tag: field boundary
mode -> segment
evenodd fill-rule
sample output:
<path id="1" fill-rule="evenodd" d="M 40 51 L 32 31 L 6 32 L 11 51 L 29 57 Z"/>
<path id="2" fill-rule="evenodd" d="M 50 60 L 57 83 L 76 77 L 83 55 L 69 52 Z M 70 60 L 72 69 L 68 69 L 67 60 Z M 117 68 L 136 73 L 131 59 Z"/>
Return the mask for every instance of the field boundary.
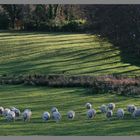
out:
<path id="1" fill-rule="evenodd" d="M 93 93 L 104 92 L 104 93 L 109 92 L 114 92 L 118 94 L 125 95 L 129 96 L 129 95 L 133 96 L 138 95 L 140 95 L 140 77 L 133 77 L 119 76 L 108 75 L 104 76 L 75 76 L 57 75 L 36 75 L 20 76 L 22 75 L 16 76 L 8 76 L 4 75 L 0 77 L 0 85 L 6 85 L 4 84 L 12 85 L 16 85 L 20 84 L 36 86 L 58 87 L 60 88 L 63 87 L 81 87 L 93 89 L 92 90 Z"/>

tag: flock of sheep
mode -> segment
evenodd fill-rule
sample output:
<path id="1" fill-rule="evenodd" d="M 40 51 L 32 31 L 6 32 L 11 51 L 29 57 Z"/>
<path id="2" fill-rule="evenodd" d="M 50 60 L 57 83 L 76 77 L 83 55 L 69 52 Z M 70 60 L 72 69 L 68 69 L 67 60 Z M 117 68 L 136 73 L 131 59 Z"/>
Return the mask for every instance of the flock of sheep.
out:
<path id="1" fill-rule="evenodd" d="M 8 121 L 15 121 L 17 118 L 22 117 L 23 121 L 30 121 L 30 119 L 32 115 L 32 111 L 29 109 L 25 109 L 23 113 L 21 113 L 19 109 L 15 108 L 16 107 L 6 108 L 0 107 L 0 115 L 6 117 L 4 118 Z M 61 119 L 61 114 L 56 107 L 53 107 L 51 110 L 51 114 L 48 112 L 44 112 L 42 116 L 42 119 L 45 121 L 47 121 L 51 119 L 51 118 L 57 122 L 59 122 Z M 105 114 L 105 116 L 109 119 L 113 116 L 113 112 L 115 108 L 115 104 L 113 103 L 109 103 L 108 105 L 104 105 L 104 104 L 101 106 L 99 108 L 101 112 L 101 113 Z M 136 109 L 138 108 L 134 105 L 128 105 L 127 107 L 127 111 L 131 114 L 133 118 L 140 117 L 140 109 Z M 90 119 L 94 118 L 96 114 L 96 110 L 92 108 L 92 104 L 90 103 L 86 103 L 87 115 L 88 119 Z M 125 113 L 124 109 L 120 108 L 119 108 L 116 113 L 117 116 L 116 117 L 120 119 L 122 119 L 124 117 Z M 75 112 L 71 110 L 67 114 L 67 118 L 73 120 L 75 116 Z"/>
<path id="2" fill-rule="evenodd" d="M 5 109 L 2 107 L 0 107 L 0 115 L 5 117 L 7 121 L 15 121 L 15 119 L 20 117 L 21 114 L 20 110 L 14 107 L 9 108 L 5 108 Z M 32 113 L 30 109 L 25 109 L 23 113 L 22 112 L 22 117 L 24 121 L 29 121 L 31 117 Z"/>
<path id="3" fill-rule="evenodd" d="M 109 103 L 108 105 L 104 105 L 104 104 L 99 107 L 99 108 L 101 112 L 101 113 L 105 114 L 106 118 L 110 119 L 113 115 L 113 112 L 115 108 L 115 104 L 113 103 Z M 138 108 L 134 105 L 132 104 L 127 106 L 127 110 L 131 115 L 133 118 L 140 117 L 140 109 L 136 109 Z M 86 108 L 88 109 L 87 113 L 87 117 L 90 118 L 94 118 L 96 114 L 96 110 L 91 107 L 93 106 L 89 103 L 86 103 Z M 125 113 L 124 109 L 120 108 L 119 108 L 116 113 L 117 118 L 122 119 L 124 118 Z"/>

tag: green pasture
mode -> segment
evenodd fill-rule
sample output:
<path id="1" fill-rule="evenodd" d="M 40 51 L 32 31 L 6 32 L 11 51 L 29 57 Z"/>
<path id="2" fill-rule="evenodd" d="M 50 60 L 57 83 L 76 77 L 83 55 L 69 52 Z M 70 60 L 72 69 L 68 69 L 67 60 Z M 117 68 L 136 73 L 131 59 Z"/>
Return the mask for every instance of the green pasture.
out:
<path id="1" fill-rule="evenodd" d="M 14 106 L 18 108 L 22 111 L 26 108 L 30 108 L 33 112 L 31 122 L 25 123 L 20 119 L 13 122 L 8 122 L 2 117 L 0 117 L 0 135 L 96 135 L 140 135 L 140 119 L 133 119 L 130 114 L 126 112 L 124 120 L 118 120 L 116 117 L 116 112 L 118 108 L 124 108 L 126 110 L 126 106 L 131 103 L 140 106 L 139 98 L 120 96 L 113 94 L 100 94 L 92 93 L 90 89 L 78 88 L 55 88 L 31 86 L 19 85 L 0 85 L 0 106 L 7 107 Z M 129 54 L 124 54 L 118 47 L 112 44 L 106 39 L 102 39 L 95 35 L 78 33 L 43 33 L 31 32 L 33 33 L 25 32 L 4 32 L 0 31 L 0 75 L 9 75 L 47 74 L 45 75 L 52 74 L 79 75 L 91 75 L 95 76 L 99 75 L 116 74 L 132 76 L 140 76 L 140 69 L 139 60 L 133 58 L 133 56 Z M 52 120 L 48 121 L 47 123 L 43 121 L 41 117 L 44 111 L 50 111 L 53 106 L 57 107 L 62 115 L 62 119 L 58 124 Z M 106 119 L 104 115 L 100 113 L 98 107 L 103 104 L 107 104 L 111 102 L 117 103 L 113 118 L 110 121 Z M 92 120 L 87 119 L 85 105 L 86 102 L 91 102 L 97 111 L 96 117 Z M 71 121 L 67 119 L 66 114 L 68 110 L 73 110 L 77 113 L 75 119 Z"/>
<path id="2" fill-rule="evenodd" d="M 78 75 L 97 75 L 116 74 L 120 74 L 133 76 L 136 75 L 140 75 L 140 69 L 139 60 L 134 59 L 131 54 L 122 54 L 122 51 L 116 47 L 107 40 L 99 38 L 95 35 L 86 34 L 62 33 L 39 33 L 35 32 L 31 33 L 27 32 L 0 32 L 0 75 L 6 74 L 10 75 L 11 74 L 42 74 L 55 74 Z"/>
<path id="3" fill-rule="evenodd" d="M 13 106 L 18 107 L 22 111 L 26 108 L 30 108 L 32 111 L 32 117 L 31 122 L 25 123 L 20 119 L 14 122 L 7 122 L 2 116 L 0 119 L 0 135 L 140 135 L 140 119 L 132 119 L 130 114 L 126 112 L 126 117 L 122 120 L 118 120 L 116 117 L 116 112 L 118 108 L 124 108 L 126 111 L 126 106 L 131 103 L 135 103 L 135 105 L 140 106 L 139 98 L 135 98 L 118 96 L 109 94 L 92 94 L 88 89 L 78 88 L 54 88 L 40 87 L 36 87 L 24 86 L 21 85 L 17 86 L 0 86 L 0 104 L 5 107 Z M 49 122 L 44 122 L 41 117 L 44 111 L 50 111 L 53 106 L 57 106 L 62 116 L 62 120 L 58 123 L 52 120 L 48 121 Z M 103 114 L 101 114 L 98 108 L 100 105 L 109 103 L 111 102 L 116 103 L 116 107 L 113 118 L 109 122 Z M 93 108 L 97 109 L 97 114 L 95 118 L 91 120 L 87 119 L 86 114 L 85 103 L 90 101 L 93 105 Z M 74 120 L 68 120 L 66 115 L 69 110 L 73 110 L 76 112 L 76 116 Z"/>

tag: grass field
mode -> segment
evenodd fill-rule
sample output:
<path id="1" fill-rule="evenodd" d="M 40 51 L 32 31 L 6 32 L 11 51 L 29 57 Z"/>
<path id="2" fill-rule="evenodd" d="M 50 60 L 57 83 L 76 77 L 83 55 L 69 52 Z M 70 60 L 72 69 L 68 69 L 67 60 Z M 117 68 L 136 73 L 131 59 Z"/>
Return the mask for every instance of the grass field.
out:
<path id="1" fill-rule="evenodd" d="M 8 32 L 0 32 L 0 74 L 32 74 L 36 73 L 49 74 L 58 74 L 81 75 L 96 75 L 115 74 L 136 75 L 140 75 L 140 67 L 132 64 L 123 62 L 121 56 L 120 50 L 116 48 L 106 40 L 99 39 L 96 35 L 83 34 L 49 33 L 26 33 L 22 32 L 16 33 L 17 32 L 12 33 Z M 129 62 L 129 59 L 131 59 L 131 55 L 127 55 L 127 61 Z M 136 59 L 132 59 L 133 62 L 137 62 Z"/>
<path id="2" fill-rule="evenodd" d="M 116 110 L 121 107 L 125 109 L 127 105 L 131 103 L 140 106 L 139 98 L 119 96 L 112 94 L 91 94 L 90 89 L 78 88 L 58 88 L 40 87 L 20 85 L 0 85 L 0 106 L 8 107 L 13 106 L 18 107 L 22 111 L 26 108 L 31 108 L 33 112 L 31 122 L 25 124 L 21 119 L 14 122 L 7 123 L 4 118 L 0 117 L 0 135 L 140 135 L 140 119 L 132 119 L 130 115 L 126 114 L 124 120 L 120 120 L 116 119 L 115 114 L 111 121 L 109 121 L 99 112 L 98 108 L 100 105 L 112 102 L 116 103 Z M 140 69 L 139 65 L 133 65 L 129 63 L 129 59 L 133 60 L 129 55 L 127 63 L 123 61 L 121 51 L 116 47 L 111 44 L 105 39 L 101 39 L 94 35 L 85 34 L 55 33 L 46 33 L 6 32 L 0 32 L 0 75 L 7 74 L 7 75 L 20 74 L 51 74 L 86 75 L 95 75 L 118 74 L 122 74 L 130 76 L 140 75 Z M 62 121 L 56 124 L 52 119 L 48 123 L 44 123 L 41 116 L 44 111 L 50 111 L 52 106 L 56 106 L 62 114 Z M 91 102 L 97 111 L 97 115 L 95 119 L 89 121 L 86 116 L 85 102 Z M 66 117 L 66 112 L 73 109 L 76 113 L 76 118 L 72 121 L 68 121 Z M 134 59 L 134 62 L 139 61 Z"/>
<path id="3" fill-rule="evenodd" d="M 12 105 L 18 107 L 22 110 L 27 107 L 31 108 L 33 113 L 32 118 L 30 123 L 25 123 L 21 120 L 15 121 L 16 122 L 7 123 L 4 118 L 0 118 L 0 135 L 140 135 L 140 128 L 139 130 L 140 123 L 140 119 L 132 119 L 130 115 L 126 113 L 124 120 L 119 120 L 115 118 L 115 113 L 111 121 L 107 120 L 104 115 L 101 114 L 97 107 L 104 103 L 106 104 L 110 102 L 116 103 L 116 110 L 121 107 L 125 109 L 129 103 L 134 103 L 138 106 L 140 106 L 139 98 L 122 97 L 114 95 L 106 94 L 107 95 L 102 94 L 98 94 L 94 95 L 89 93 L 88 89 L 76 88 L 57 88 L 35 87 L 30 87 L 26 86 L 19 85 L 21 86 L 4 86 L 0 87 L 0 102 L 4 107 L 8 107 Z M 60 111 L 62 118 L 61 122 L 56 123 L 52 120 L 47 123 L 43 122 L 41 116 L 44 111 L 50 111 L 52 106 L 57 106 Z M 85 104 L 87 101 L 91 102 L 97 111 L 96 117 L 92 120 L 88 120 L 86 117 L 86 113 Z M 76 113 L 76 118 L 72 121 L 67 120 L 66 115 L 67 111 L 73 109 Z"/>

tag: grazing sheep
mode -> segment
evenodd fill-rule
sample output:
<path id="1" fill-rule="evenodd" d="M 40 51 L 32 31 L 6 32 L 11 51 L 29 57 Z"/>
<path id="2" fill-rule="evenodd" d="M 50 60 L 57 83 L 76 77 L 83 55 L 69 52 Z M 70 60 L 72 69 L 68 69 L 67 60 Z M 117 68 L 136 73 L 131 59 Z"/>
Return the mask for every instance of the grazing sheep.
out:
<path id="1" fill-rule="evenodd" d="M 10 107 L 10 110 L 13 111 L 17 108 L 14 107 Z"/>
<path id="2" fill-rule="evenodd" d="M 23 120 L 26 121 L 30 121 L 30 119 L 32 114 L 31 110 L 27 109 L 25 109 L 22 115 L 23 115 Z"/>
<path id="3" fill-rule="evenodd" d="M 53 119 L 57 122 L 59 122 L 61 119 L 61 114 L 57 111 L 53 112 L 52 116 L 53 114 Z"/>
<path id="4" fill-rule="evenodd" d="M 133 113 L 132 116 L 133 118 L 140 117 L 140 109 L 136 109 Z"/>
<path id="5" fill-rule="evenodd" d="M 19 117 L 21 113 L 19 109 L 16 109 L 15 112 L 16 117 Z"/>
<path id="6" fill-rule="evenodd" d="M 108 118 L 111 118 L 113 115 L 113 111 L 112 110 L 108 110 L 106 114 L 107 119 Z"/>
<path id="7" fill-rule="evenodd" d="M 0 107 L 0 116 L 3 115 L 4 109 L 3 107 Z"/>
<path id="8" fill-rule="evenodd" d="M 109 103 L 108 106 L 109 111 L 110 110 L 114 110 L 115 108 L 115 104 L 113 103 Z"/>
<path id="9" fill-rule="evenodd" d="M 48 121 L 50 118 L 50 113 L 48 112 L 44 112 L 42 116 L 42 117 L 44 121 Z"/>
<path id="10" fill-rule="evenodd" d="M 52 115 L 53 113 L 54 112 L 58 112 L 58 109 L 55 107 L 54 106 L 51 110 Z"/>
<path id="11" fill-rule="evenodd" d="M 10 109 L 9 108 L 5 108 L 3 112 L 3 116 L 7 116 L 7 115 L 10 111 Z"/>
<path id="12" fill-rule="evenodd" d="M 73 111 L 69 111 L 67 114 L 68 119 L 74 119 L 75 115 L 75 112 Z"/>
<path id="13" fill-rule="evenodd" d="M 121 109 L 118 109 L 117 113 L 117 117 L 120 119 L 121 118 L 122 119 L 123 118 L 125 113 L 123 109 L 119 108 Z"/>
<path id="14" fill-rule="evenodd" d="M 127 111 L 132 114 L 136 109 L 137 111 L 137 107 L 134 105 L 132 104 L 127 106 Z"/>
<path id="15" fill-rule="evenodd" d="M 9 111 L 11 112 L 8 112 L 6 117 L 7 121 L 15 121 L 15 112 L 13 111 Z"/>
<path id="16" fill-rule="evenodd" d="M 18 117 L 20 116 L 20 110 L 14 107 L 11 107 L 11 111 L 14 111 L 17 118 Z"/>
<path id="17" fill-rule="evenodd" d="M 87 112 L 87 116 L 89 119 L 94 118 L 96 114 L 96 110 L 92 109 L 89 109 Z"/>
<path id="18" fill-rule="evenodd" d="M 103 105 L 99 107 L 101 108 L 99 108 L 102 113 L 106 113 L 107 111 L 107 106 L 103 104 Z"/>
<path id="19" fill-rule="evenodd" d="M 86 103 L 85 105 L 87 109 L 91 109 L 92 107 L 91 103 Z"/>

